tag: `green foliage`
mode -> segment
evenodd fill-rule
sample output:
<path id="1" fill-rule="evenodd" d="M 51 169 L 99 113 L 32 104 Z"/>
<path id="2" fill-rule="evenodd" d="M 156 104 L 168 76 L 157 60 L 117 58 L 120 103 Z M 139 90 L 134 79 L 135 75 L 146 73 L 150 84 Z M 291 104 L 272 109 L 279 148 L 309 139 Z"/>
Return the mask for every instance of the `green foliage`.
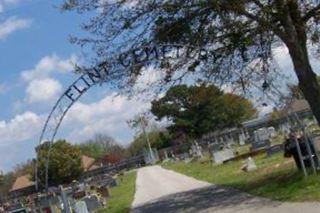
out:
<path id="1" fill-rule="evenodd" d="M 96 159 L 104 155 L 105 154 L 103 148 L 98 144 L 94 143 L 90 141 L 88 141 L 78 146 L 82 153 L 85 155 Z"/>
<path id="2" fill-rule="evenodd" d="M 111 137 L 106 135 L 98 134 L 93 138 L 81 144 L 77 145 L 77 147 L 81 150 L 82 154 L 91 157 L 95 159 L 97 159 L 106 155 L 113 154 L 113 155 L 124 156 L 125 152 L 124 148 L 120 145 Z"/>
<path id="3" fill-rule="evenodd" d="M 65 0 L 62 6 L 63 10 L 73 10 L 81 13 L 86 12 L 91 18 L 82 26 L 84 31 L 89 32 L 89 36 L 84 38 L 72 38 L 73 42 L 84 47 L 90 46 L 95 53 L 94 60 L 110 58 L 118 54 L 118 50 L 127 50 L 145 45 L 156 45 L 160 43 L 177 43 L 190 48 L 185 48 L 179 52 L 187 56 L 173 61 L 167 58 L 161 62 L 157 61 L 152 63 L 152 68 L 161 68 L 165 74 L 158 82 L 160 92 L 165 87 L 194 76 L 201 81 L 223 84 L 228 83 L 241 88 L 246 92 L 253 85 L 259 88 L 266 80 L 271 91 L 276 92 L 275 87 L 279 87 L 283 82 L 275 81 L 279 78 L 283 77 L 283 73 L 274 62 L 272 48 L 282 45 L 288 48 L 288 53 L 292 60 L 295 73 L 299 80 L 299 84 L 303 93 L 318 121 L 320 121 L 320 112 L 317 108 L 320 104 L 320 85 L 316 80 L 316 76 L 310 63 L 310 46 L 317 53 L 319 49 L 320 3 L 313 0 L 275 0 L 271 1 L 261 0 L 199 0 L 140 1 L 133 5 L 131 0 L 112 1 L 78 0 Z M 109 82 L 129 93 L 135 91 L 131 89 L 143 72 L 135 70 L 130 72 L 123 68 L 115 74 L 110 71 Z M 212 56 L 209 60 L 199 60 L 197 49 L 192 47 L 198 47 L 208 49 Z M 155 90 L 155 82 L 151 88 Z M 141 69 L 146 67 L 139 64 Z"/>
<path id="4" fill-rule="evenodd" d="M 215 130 L 227 127 L 232 127 L 238 125 L 245 120 L 253 117 L 257 113 L 250 101 L 240 96 L 232 94 L 225 94 L 218 88 L 213 85 L 207 85 L 203 84 L 199 86 L 191 86 L 181 85 L 173 87 L 167 91 L 166 95 L 158 100 L 152 101 L 152 106 L 151 111 L 157 118 L 159 120 L 166 118 L 173 123 L 169 128 L 171 134 L 176 135 L 181 132 L 185 133 L 192 138 L 198 138 L 207 133 L 215 131 Z"/>
<path id="5" fill-rule="evenodd" d="M 201 71 L 220 77 L 233 76 L 232 81 L 239 82 L 241 75 L 234 75 L 237 71 L 246 70 L 252 75 L 243 75 L 246 79 L 250 77 L 259 76 L 257 71 L 273 70 L 274 66 L 267 60 L 272 58 L 271 49 L 271 44 L 275 42 L 282 42 L 290 48 L 297 44 L 304 49 L 308 38 L 316 45 L 320 39 L 318 27 L 319 7 L 310 0 L 302 1 L 272 1 L 256 0 L 240 1 L 236 0 L 228 1 L 223 0 L 201 1 L 141 1 L 137 4 L 126 7 L 132 2 L 128 0 L 110 2 L 106 1 L 102 3 L 92 0 L 83 1 L 65 0 L 62 6 L 62 10 L 74 10 L 80 13 L 86 12 L 93 17 L 83 24 L 83 30 L 89 32 L 89 36 L 84 38 L 73 37 L 72 41 L 82 46 L 91 45 L 99 58 L 103 59 L 111 54 L 115 54 L 115 50 L 128 48 L 146 44 L 173 43 L 200 46 L 210 46 L 215 55 L 208 68 Z M 254 67 L 255 73 L 247 65 L 256 61 L 260 64 Z M 194 60 L 189 58 L 190 63 L 181 64 L 186 67 L 194 65 Z M 89 13 L 95 11 L 100 8 L 100 13 Z M 119 80 L 119 75 L 115 75 L 115 80 Z M 171 74 L 177 70 L 171 70 Z M 126 14 L 120 16 L 117 14 Z"/>
<path id="6" fill-rule="evenodd" d="M 171 138 L 168 132 L 164 130 L 153 130 L 147 133 L 149 138 L 150 143 L 152 148 L 159 149 L 165 148 L 170 146 L 171 144 Z M 148 148 L 147 142 L 144 134 L 140 132 L 140 134 L 136 136 L 134 140 L 130 145 L 128 148 L 129 153 L 133 156 L 141 154 L 143 150 Z"/>
<path id="7" fill-rule="evenodd" d="M 64 140 L 60 140 L 55 142 L 52 146 L 50 153 L 49 171 L 48 175 L 49 185 L 56 185 L 60 184 L 69 183 L 77 179 L 81 175 L 84 170 L 83 169 L 81 158 L 82 155 L 80 149 L 72 145 Z M 49 147 L 48 143 L 44 143 L 41 147 L 38 147 L 38 157 L 39 161 L 38 170 L 39 178 L 41 181 L 41 183 L 45 183 L 45 170 L 47 159 L 49 152 Z"/>
<path id="8" fill-rule="evenodd" d="M 14 172 L 9 172 L 9 173 L 2 175 L 0 185 L 0 197 L 2 196 L 6 196 L 15 180 L 17 176 Z"/>
<path id="9" fill-rule="evenodd" d="M 159 132 L 157 136 L 154 140 L 154 143 L 151 144 L 152 147 L 158 150 L 161 149 L 166 148 L 170 146 L 171 146 L 171 138 L 169 134 L 167 133 L 169 132 Z"/>
<path id="10" fill-rule="evenodd" d="M 120 176 L 120 184 L 117 186 L 110 189 L 110 199 L 108 199 L 108 207 L 105 209 L 99 211 L 99 213 L 126 213 L 130 212 L 131 204 L 133 201 L 135 192 L 136 172 L 137 171 L 132 171 L 122 176 Z"/>

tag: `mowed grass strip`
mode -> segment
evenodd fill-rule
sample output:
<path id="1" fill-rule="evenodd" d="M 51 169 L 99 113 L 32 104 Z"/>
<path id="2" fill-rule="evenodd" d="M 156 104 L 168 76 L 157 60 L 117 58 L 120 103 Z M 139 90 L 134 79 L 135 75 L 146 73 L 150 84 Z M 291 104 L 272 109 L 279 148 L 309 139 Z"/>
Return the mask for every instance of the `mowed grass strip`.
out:
<path id="1" fill-rule="evenodd" d="M 258 170 L 251 172 L 245 172 L 241 170 L 241 168 L 245 161 L 241 160 L 220 165 L 216 165 L 209 162 L 202 163 L 198 162 L 186 163 L 182 162 L 174 163 L 168 163 L 161 165 L 165 168 L 170 169 L 195 178 L 223 186 L 233 187 L 249 193 L 281 201 L 320 201 L 320 175 L 312 175 L 305 178 L 302 173 L 298 171 L 292 159 L 283 158 L 283 154 L 278 154 L 268 157 L 264 154 L 262 154 L 254 158 L 258 168 Z"/>
<path id="2" fill-rule="evenodd" d="M 131 203 L 133 202 L 135 191 L 135 185 L 137 172 L 136 171 L 132 171 L 132 172 L 127 173 L 119 178 L 119 185 L 110 189 L 110 198 L 109 198 L 107 203 L 108 207 L 104 209 L 99 211 L 101 213 L 127 213 L 129 212 L 131 207 Z"/>

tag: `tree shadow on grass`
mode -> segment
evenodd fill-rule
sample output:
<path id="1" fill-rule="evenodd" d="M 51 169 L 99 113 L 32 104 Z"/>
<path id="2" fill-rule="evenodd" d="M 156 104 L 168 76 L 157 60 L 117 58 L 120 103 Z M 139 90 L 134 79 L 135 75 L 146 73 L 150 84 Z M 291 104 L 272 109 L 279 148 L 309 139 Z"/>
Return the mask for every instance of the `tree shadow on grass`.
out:
<path id="1" fill-rule="evenodd" d="M 282 190 L 287 191 L 287 187 L 295 183 L 299 183 L 304 180 L 304 176 L 300 171 L 296 170 L 295 171 L 291 170 L 293 171 L 289 171 L 282 173 L 278 173 L 267 175 L 258 179 L 254 181 L 250 182 L 250 184 L 243 185 L 235 183 L 231 186 L 238 189 L 257 195 L 266 196 L 272 199 L 281 200 L 286 200 L 290 199 L 290 194 L 282 195 L 278 193 L 282 191 Z"/>
<path id="2" fill-rule="evenodd" d="M 249 209 L 254 212 L 254 211 L 266 206 L 271 207 L 275 207 L 281 204 L 273 201 L 258 197 L 254 197 L 246 193 L 244 193 L 234 189 L 216 186 L 211 186 L 207 187 L 189 191 L 175 194 L 163 197 L 157 200 L 135 208 L 132 211 L 132 213 L 172 213 L 181 212 L 185 213 L 190 212 L 197 212 L 206 210 L 210 209 L 210 212 L 214 212 L 218 210 L 225 210 L 229 212 L 236 212 L 240 211 L 244 212 L 248 212 Z"/>

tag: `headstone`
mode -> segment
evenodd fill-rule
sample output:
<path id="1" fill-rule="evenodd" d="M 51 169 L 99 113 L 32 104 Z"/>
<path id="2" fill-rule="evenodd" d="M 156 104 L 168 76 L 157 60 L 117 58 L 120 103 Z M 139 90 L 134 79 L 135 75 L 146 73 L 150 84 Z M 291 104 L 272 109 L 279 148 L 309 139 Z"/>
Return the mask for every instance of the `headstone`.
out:
<path id="1" fill-rule="evenodd" d="M 248 172 L 253 171 L 257 169 L 257 167 L 254 160 L 250 157 L 246 160 L 244 167 L 243 165 L 242 170 Z"/>
<path id="2" fill-rule="evenodd" d="M 175 155 L 173 151 L 171 151 L 171 157 L 172 159 L 176 159 Z"/>
<path id="3" fill-rule="evenodd" d="M 239 137 L 239 145 L 243 146 L 244 144 L 245 146 L 245 138 L 244 134 L 240 134 Z"/>
<path id="4" fill-rule="evenodd" d="M 229 143 L 231 144 L 235 144 L 233 136 L 229 136 Z"/>
<path id="5" fill-rule="evenodd" d="M 213 155 L 213 161 L 218 164 L 220 164 L 227 160 L 231 159 L 231 158 L 235 157 L 234 155 L 234 151 L 231 149 L 223 149 L 225 150 L 214 152 Z"/>
<path id="6" fill-rule="evenodd" d="M 198 158 L 203 158 L 202 147 L 200 146 L 199 145 L 196 141 L 196 154 Z"/>
<path id="7" fill-rule="evenodd" d="M 75 212 L 78 213 L 89 213 L 86 203 L 87 202 L 82 201 L 78 201 L 77 203 L 76 201 L 75 208 Z"/>
<path id="8" fill-rule="evenodd" d="M 254 140 L 252 144 L 252 151 L 255 151 L 269 146 L 271 142 L 270 140 L 270 136 L 269 132 L 267 128 L 261 128 L 255 131 L 254 132 Z"/>
<path id="9" fill-rule="evenodd" d="M 274 127 L 268 127 L 269 136 L 272 138 L 276 137 L 277 135 L 276 131 Z"/>
<path id="10" fill-rule="evenodd" d="M 83 200 L 86 204 L 87 208 L 89 212 L 93 212 L 95 210 L 99 209 L 102 205 L 101 203 L 97 197 L 98 196 L 90 196 L 83 199 Z"/>
<path id="11" fill-rule="evenodd" d="M 166 149 L 164 152 L 164 157 L 165 159 L 163 160 L 168 160 L 169 159 L 168 154 Z"/>
<path id="12" fill-rule="evenodd" d="M 270 137 L 269 132 L 267 128 L 261 128 L 255 131 L 255 137 L 257 137 L 257 142 L 267 140 L 269 140 Z"/>
<path id="13" fill-rule="evenodd" d="M 289 134 L 290 132 L 290 125 L 286 123 L 287 124 L 282 124 L 281 127 L 280 127 L 283 134 Z"/>
<path id="14" fill-rule="evenodd" d="M 224 141 L 223 137 L 220 137 L 219 141 L 221 142 L 219 143 L 224 143 Z"/>
<path id="15" fill-rule="evenodd" d="M 277 153 L 285 151 L 284 150 L 284 146 L 281 144 L 276 145 L 272 146 L 267 149 L 267 155 L 270 156 Z"/>
<path id="16" fill-rule="evenodd" d="M 184 162 L 188 164 L 189 163 L 192 161 L 192 158 L 186 158 L 185 157 Z"/>

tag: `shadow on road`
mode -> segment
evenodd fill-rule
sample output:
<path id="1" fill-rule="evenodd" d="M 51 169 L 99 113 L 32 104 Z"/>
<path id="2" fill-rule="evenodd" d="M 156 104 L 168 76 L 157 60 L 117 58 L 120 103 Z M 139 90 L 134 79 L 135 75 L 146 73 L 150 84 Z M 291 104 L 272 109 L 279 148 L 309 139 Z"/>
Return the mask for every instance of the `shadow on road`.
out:
<path id="1" fill-rule="evenodd" d="M 281 204 L 267 199 L 254 197 L 236 190 L 232 189 L 215 186 L 207 187 L 198 189 L 181 193 L 174 194 L 166 196 L 154 201 L 135 208 L 132 211 L 132 213 L 160 213 L 184 212 L 197 212 L 201 211 L 206 212 L 226 212 L 236 212 L 240 211 L 247 212 L 253 212 L 257 210 L 267 206 L 272 208 Z"/>

